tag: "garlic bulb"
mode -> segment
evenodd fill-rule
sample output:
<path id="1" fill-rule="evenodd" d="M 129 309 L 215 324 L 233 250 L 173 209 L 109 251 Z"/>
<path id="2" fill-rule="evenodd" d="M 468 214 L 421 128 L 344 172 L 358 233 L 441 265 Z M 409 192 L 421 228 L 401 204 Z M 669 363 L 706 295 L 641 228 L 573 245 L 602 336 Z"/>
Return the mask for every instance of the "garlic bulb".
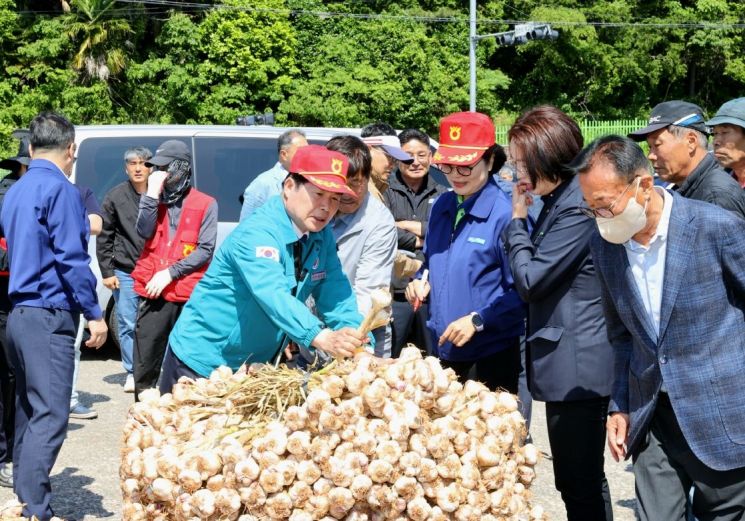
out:
<path id="1" fill-rule="evenodd" d="M 390 462 L 383 460 L 377 459 L 370 462 L 367 473 L 374 483 L 384 483 L 391 479 L 394 468 Z"/>
<path id="2" fill-rule="evenodd" d="M 341 397 L 345 389 L 345 384 L 344 380 L 340 377 L 336 375 L 330 375 L 324 379 L 321 385 L 321 388 L 328 393 L 328 394 L 332 399 Z"/>
<path id="3" fill-rule="evenodd" d="M 264 508 L 265 513 L 272 519 L 282 519 L 289 518 L 293 509 L 293 504 L 290 497 L 287 493 L 281 492 L 272 495 L 267 498 Z"/>
<path id="4" fill-rule="evenodd" d="M 240 483 L 246 486 L 258 478 L 260 471 L 259 466 L 254 459 L 249 457 L 249 458 L 240 461 L 235 464 L 234 470 L 236 477 Z"/>
<path id="5" fill-rule="evenodd" d="M 329 513 L 338 519 L 344 516 L 355 504 L 355 500 L 350 490 L 342 487 L 336 487 L 331 490 L 328 495 L 329 501 Z"/>
<path id="6" fill-rule="evenodd" d="M 368 475 L 364 474 L 357 474 L 353 479 L 350 488 L 351 493 L 357 501 L 362 501 L 367 495 L 369 491 L 373 484 L 372 479 Z"/>
<path id="7" fill-rule="evenodd" d="M 259 479 L 259 483 L 263 490 L 268 493 L 275 493 L 281 491 L 285 484 L 282 471 L 275 466 L 262 470 Z"/>
<path id="8" fill-rule="evenodd" d="M 297 479 L 311 485 L 317 481 L 321 476 L 321 470 L 313 461 L 307 460 L 299 461 L 296 471 L 296 475 Z"/>
<path id="9" fill-rule="evenodd" d="M 425 521 L 430 515 L 432 509 L 427 500 L 422 497 L 417 497 L 408 503 L 407 508 L 407 513 L 413 521 Z"/>
<path id="10" fill-rule="evenodd" d="M 305 428 L 308 417 L 307 410 L 303 407 L 292 405 L 285 412 L 284 422 L 291 431 L 298 431 Z"/>
<path id="11" fill-rule="evenodd" d="M 192 494 L 192 511 L 197 517 L 207 518 L 214 514 L 216 509 L 215 497 L 212 491 L 205 489 L 201 489 Z"/>
<path id="12" fill-rule="evenodd" d="M 315 414 L 319 414 L 323 409 L 331 404 L 331 398 L 328 392 L 322 389 L 315 389 L 309 393 L 306 399 L 306 406 L 309 412 Z"/>
<path id="13" fill-rule="evenodd" d="M 445 487 L 441 487 L 438 491 L 436 500 L 439 507 L 446 513 L 451 513 L 456 511 L 460 504 L 461 498 L 461 494 L 456 484 L 452 483 Z"/>

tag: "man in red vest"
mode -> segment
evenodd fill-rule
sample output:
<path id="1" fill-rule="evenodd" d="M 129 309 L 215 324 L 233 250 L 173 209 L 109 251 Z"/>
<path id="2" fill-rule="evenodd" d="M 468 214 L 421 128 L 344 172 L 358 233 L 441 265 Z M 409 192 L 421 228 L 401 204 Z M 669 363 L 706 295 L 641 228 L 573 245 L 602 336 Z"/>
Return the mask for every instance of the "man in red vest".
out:
<path id="1" fill-rule="evenodd" d="M 169 335 L 185 303 L 206 270 L 214 252 L 217 233 L 218 211 L 215 199 L 191 187 L 191 153 L 189 147 L 179 140 L 170 140 L 163 143 L 146 165 L 158 168 L 148 178 L 147 192 L 141 197 L 136 231 L 147 241 L 132 273 L 135 291 L 142 297 L 137 318 L 133 356 L 133 370 L 136 400 L 141 391 L 156 386 Z"/>

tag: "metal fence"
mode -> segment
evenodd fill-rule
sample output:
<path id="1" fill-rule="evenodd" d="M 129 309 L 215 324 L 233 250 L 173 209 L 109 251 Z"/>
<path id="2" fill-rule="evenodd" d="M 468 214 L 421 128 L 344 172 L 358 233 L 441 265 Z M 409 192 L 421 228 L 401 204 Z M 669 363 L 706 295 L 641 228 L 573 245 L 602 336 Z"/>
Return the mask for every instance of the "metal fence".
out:
<path id="1" fill-rule="evenodd" d="M 647 126 L 647 120 L 641 119 L 631 119 L 629 120 L 591 121 L 578 121 L 581 130 L 584 138 L 585 144 L 589 144 L 593 140 L 599 137 L 610 134 L 616 134 L 624 136 L 633 131 Z M 507 134 L 510 127 L 509 125 L 501 125 L 496 127 L 496 142 L 504 145 L 508 143 Z"/>

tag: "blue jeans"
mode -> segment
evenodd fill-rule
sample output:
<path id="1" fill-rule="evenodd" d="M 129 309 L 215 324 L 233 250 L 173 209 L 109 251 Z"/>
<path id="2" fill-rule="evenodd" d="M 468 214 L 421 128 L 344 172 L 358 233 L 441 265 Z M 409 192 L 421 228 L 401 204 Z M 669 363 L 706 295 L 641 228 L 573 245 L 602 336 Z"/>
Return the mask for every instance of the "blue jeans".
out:
<path id="1" fill-rule="evenodd" d="M 112 291 L 116 304 L 119 342 L 123 367 L 128 374 L 132 374 L 133 370 L 133 355 L 134 333 L 137 315 L 139 300 L 139 295 L 134 291 L 133 280 L 130 274 L 116 269 L 114 272 L 119 281 L 119 289 Z"/>
<path id="2" fill-rule="evenodd" d="M 75 356 L 74 357 L 74 368 L 70 404 L 70 410 L 74 409 L 79 404 L 79 394 L 77 390 L 77 383 L 80 365 L 81 347 L 85 327 L 82 313 L 79 317 L 79 321 L 76 335 L 74 343 Z"/>

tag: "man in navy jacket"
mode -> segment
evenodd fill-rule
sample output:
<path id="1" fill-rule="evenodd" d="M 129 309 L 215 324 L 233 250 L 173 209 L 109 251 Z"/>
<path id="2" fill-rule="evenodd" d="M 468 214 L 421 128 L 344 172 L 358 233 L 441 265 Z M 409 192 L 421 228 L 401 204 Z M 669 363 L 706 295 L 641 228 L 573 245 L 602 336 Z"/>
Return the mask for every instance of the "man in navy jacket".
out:
<path id="1" fill-rule="evenodd" d="M 8 320 L 7 334 L 16 375 L 16 392 L 17 406 L 13 468 L 14 490 L 23 506 L 23 516 L 47 521 L 54 515 L 50 507 L 51 489 L 49 475 L 66 435 L 73 377 L 74 344 L 80 313 L 88 320 L 91 336 L 85 345 L 98 348 L 106 341 L 107 328 L 97 301 L 95 278 L 89 267 L 90 259 L 86 250 L 88 235 L 85 211 L 79 191 L 68 179 L 75 159 L 74 126 L 64 118 L 52 113 L 42 113 L 31 121 L 29 138 L 32 161 L 26 174 L 11 187 L 5 197 L 0 215 L 0 231 L 7 239 L 10 268 L 9 294 L 13 307 Z"/>

